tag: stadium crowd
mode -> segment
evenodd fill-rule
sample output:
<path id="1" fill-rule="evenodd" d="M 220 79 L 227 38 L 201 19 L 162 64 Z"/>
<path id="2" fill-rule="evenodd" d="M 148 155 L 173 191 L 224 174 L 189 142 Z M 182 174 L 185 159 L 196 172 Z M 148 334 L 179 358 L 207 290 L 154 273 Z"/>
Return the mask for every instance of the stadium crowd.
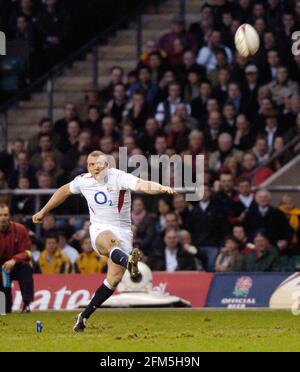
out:
<path id="1" fill-rule="evenodd" d="M 64 117 L 54 123 L 48 118 L 41 118 L 36 134 L 26 143 L 20 138 L 11 143 L 7 151 L 0 154 L 0 188 L 39 189 L 57 188 L 85 171 L 88 154 L 96 148 L 114 156 L 118 164 L 118 147 L 127 147 L 129 166 L 131 156 L 136 154 L 155 155 L 206 155 L 204 199 L 196 203 L 188 203 L 182 193 L 173 197 L 149 198 L 138 195 L 133 198 L 132 213 L 134 245 L 141 249 L 144 259 L 153 270 L 201 270 L 221 272 L 236 271 L 270 271 L 293 270 L 286 264 L 300 254 L 300 212 L 289 195 L 285 195 L 280 206 L 273 207 L 270 192 L 263 190 L 253 193 L 266 180 L 299 153 L 300 145 L 282 153 L 286 144 L 300 134 L 300 57 L 292 54 L 292 32 L 300 27 L 300 1 L 233 1 L 217 0 L 214 5 L 203 4 L 198 21 L 187 29 L 180 15 L 172 19 L 170 31 L 158 40 L 148 40 L 137 67 L 126 76 L 122 66 L 111 66 L 111 83 L 100 91 L 90 91 L 86 94 L 84 108 L 69 102 L 65 108 Z M 45 273 L 90 273 L 105 271 L 106 261 L 93 253 L 88 233 L 88 212 L 82 198 L 72 198 L 43 220 L 40 238 L 33 233 L 34 229 L 25 217 L 34 214 L 35 198 L 28 196 L 0 196 L 2 202 L 8 203 L 16 220 L 27 224 L 32 233 L 32 253 L 35 271 Z M 237 54 L 234 47 L 234 33 L 242 23 L 251 23 L 259 33 L 262 47 L 254 57 L 246 59 Z M 41 202 L 45 203 L 48 198 L 43 196 Z M 76 215 L 69 218 L 64 215 Z M 274 159 L 274 154 L 281 155 Z"/>

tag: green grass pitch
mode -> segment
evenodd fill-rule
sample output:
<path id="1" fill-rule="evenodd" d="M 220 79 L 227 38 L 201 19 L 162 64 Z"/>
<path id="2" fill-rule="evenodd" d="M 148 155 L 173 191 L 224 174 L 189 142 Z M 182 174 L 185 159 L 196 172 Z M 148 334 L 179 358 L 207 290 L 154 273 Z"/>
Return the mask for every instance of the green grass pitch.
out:
<path id="1" fill-rule="evenodd" d="M 293 316 L 290 312 L 270 311 L 208 311 L 186 310 L 142 310 L 108 311 L 98 311 L 91 319 L 85 333 L 75 335 L 72 330 L 75 313 L 69 312 L 38 312 L 25 315 L 15 314 L 0 317 L 0 351 L 93 351 L 97 352 L 118 351 L 150 352 L 155 351 L 165 352 L 172 351 L 300 351 L 300 318 Z M 41 334 L 36 332 L 35 320 L 42 320 L 44 328 Z"/>

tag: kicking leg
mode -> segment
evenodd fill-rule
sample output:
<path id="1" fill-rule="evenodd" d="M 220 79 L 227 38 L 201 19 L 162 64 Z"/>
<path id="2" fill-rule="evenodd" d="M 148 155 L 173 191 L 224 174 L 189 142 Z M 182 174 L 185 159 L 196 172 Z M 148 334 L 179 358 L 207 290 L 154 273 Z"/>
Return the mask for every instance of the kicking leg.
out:
<path id="1" fill-rule="evenodd" d="M 114 263 L 128 269 L 130 275 L 133 280 L 138 278 L 139 274 L 138 267 L 138 262 L 141 256 L 139 250 L 134 248 L 129 256 L 125 251 L 120 248 L 121 244 L 116 235 L 109 231 L 104 231 L 97 237 L 96 242 L 96 246 L 99 254 L 109 257 Z"/>
<path id="2" fill-rule="evenodd" d="M 108 263 L 108 268 L 107 277 L 104 281 L 102 285 L 97 289 L 93 298 L 85 310 L 80 314 L 76 318 L 76 323 L 74 327 L 74 332 L 80 332 L 85 330 L 87 320 L 113 293 L 119 283 L 122 279 L 123 276 L 126 269 L 116 264 L 109 260 Z"/>

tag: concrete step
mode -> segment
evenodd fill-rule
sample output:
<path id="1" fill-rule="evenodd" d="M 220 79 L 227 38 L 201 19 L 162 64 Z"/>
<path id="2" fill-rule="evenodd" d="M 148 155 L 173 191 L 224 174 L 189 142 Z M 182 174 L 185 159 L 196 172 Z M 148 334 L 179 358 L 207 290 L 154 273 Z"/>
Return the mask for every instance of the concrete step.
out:
<path id="1" fill-rule="evenodd" d="M 120 46 L 124 44 L 124 42 L 132 44 L 134 47 L 136 44 L 136 31 L 135 29 L 132 29 L 128 30 L 122 31 L 118 34 L 116 38 L 110 40 L 110 45 L 113 46 Z M 169 31 L 169 29 L 167 28 L 158 29 L 160 28 L 154 28 L 156 29 L 149 30 L 147 29 L 143 30 L 142 35 L 143 42 L 145 42 L 151 39 L 156 39 L 160 38 L 163 34 Z"/>
<path id="2" fill-rule="evenodd" d="M 72 69 L 71 69 L 64 74 L 64 76 L 91 76 L 93 68 L 92 63 L 92 61 L 87 61 L 81 62 L 81 61 L 75 63 Z M 104 59 L 98 62 L 99 75 L 109 75 L 111 70 L 112 66 L 120 65 L 120 61 L 118 60 L 110 60 Z M 136 63 L 135 59 L 126 59 L 121 62 L 121 63 L 123 70 L 124 68 L 125 73 L 127 73 L 136 67 Z"/>
<path id="3" fill-rule="evenodd" d="M 28 108 L 18 108 L 20 109 L 9 110 L 8 115 L 8 119 L 9 127 L 13 127 L 25 125 L 33 125 L 35 128 L 39 121 L 43 117 L 48 116 L 48 110 L 45 108 L 38 108 L 34 109 Z M 56 107 L 53 111 L 53 117 L 55 121 L 63 116 L 64 112 L 64 107 L 62 106 L 60 107 Z"/>
<path id="4" fill-rule="evenodd" d="M 90 76 L 72 76 L 68 77 L 61 77 L 54 81 L 54 89 L 61 92 L 62 91 L 67 91 L 69 92 L 81 90 L 82 91 L 93 88 L 92 87 L 92 77 Z M 98 88 L 102 88 L 110 83 L 110 76 L 106 75 L 108 76 L 100 76 L 98 80 Z"/>
<path id="5" fill-rule="evenodd" d="M 180 13 L 180 9 L 179 5 L 177 5 L 175 1 L 174 2 L 167 6 L 167 4 L 164 5 L 166 6 L 161 7 L 160 12 L 160 14 L 178 14 Z M 200 2 L 198 3 L 192 3 L 187 5 L 186 8 L 186 12 L 189 13 L 195 13 L 200 14 L 201 7 Z"/>
<path id="6" fill-rule="evenodd" d="M 54 92 L 53 99 L 54 106 L 65 106 L 69 102 L 79 103 L 84 102 L 84 91 L 74 91 L 70 92 L 66 91 L 60 92 Z M 18 103 L 18 108 L 43 108 L 48 106 L 48 96 L 46 92 L 39 92 L 41 93 L 36 93 L 32 95 L 30 101 L 22 101 Z"/>
<path id="7" fill-rule="evenodd" d="M 172 14 L 151 14 L 143 15 L 143 27 L 147 28 L 149 30 L 156 29 L 160 27 L 163 28 L 168 29 L 170 26 L 171 21 L 175 14 L 176 13 Z M 187 13 L 186 16 L 186 21 L 188 25 L 199 21 L 199 14 L 195 13 Z M 134 24 L 131 25 L 134 26 Z"/>
<path id="8" fill-rule="evenodd" d="M 105 60 L 106 59 L 118 61 L 133 59 L 136 57 L 136 45 L 135 43 L 129 44 L 124 42 L 122 45 L 110 45 L 100 46 L 98 49 L 98 53 L 99 61 Z M 92 59 L 92 55 L 90 52 L 87 56 L 87 61 L 91 61 Z"/>

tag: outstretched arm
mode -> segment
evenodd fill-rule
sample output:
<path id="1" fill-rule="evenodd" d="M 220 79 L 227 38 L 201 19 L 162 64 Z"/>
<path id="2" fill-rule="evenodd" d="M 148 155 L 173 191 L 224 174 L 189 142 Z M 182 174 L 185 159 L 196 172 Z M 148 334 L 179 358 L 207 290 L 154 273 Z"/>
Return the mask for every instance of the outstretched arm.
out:
<path id="1" fill-rule="evenodd" d="M 53 195 L 46 205 L 36 214 L 32 217 L 33 223 L 37 224 L 41 223 L 44 217 L 51 211 L 55 208 L 60 205 L 72 194 L 70 190 L 69 184 L 66 184 L 58 189 Z"/>
<path id="2" fill-rule="evenodd" d="M 166 194 L 172 195 L 176 194 L 176 191 L 170 187 L 161 185 L 161 184 L 155 182 L 149 181 L 147 181 L 139 179 L 137 182 L 136 187 L 136 191 L 152 195 L 156 195 L 165 193 Z"/>

